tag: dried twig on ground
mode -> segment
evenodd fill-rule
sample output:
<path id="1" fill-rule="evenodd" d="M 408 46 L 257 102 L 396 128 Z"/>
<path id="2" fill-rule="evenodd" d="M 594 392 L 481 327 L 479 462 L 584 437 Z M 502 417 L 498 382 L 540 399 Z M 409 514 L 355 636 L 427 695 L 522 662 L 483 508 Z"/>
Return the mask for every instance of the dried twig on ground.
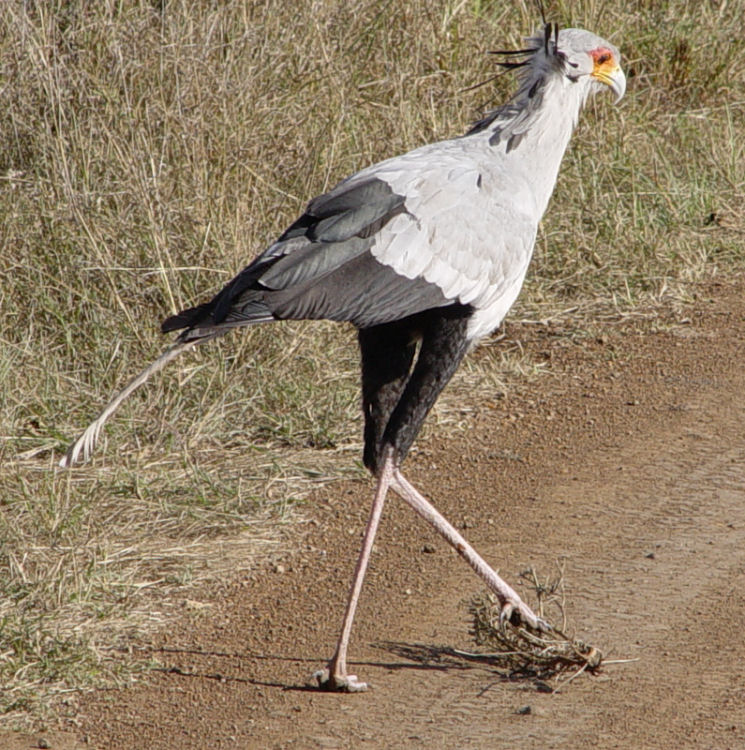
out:
<path id="1" fill-rule="evenodd" d="M 470 609 L 473 616 L 473 634 L 477 644 L 489 648 L 488 652 L 469 654 L 458 652 L 462 656 L 484 660 L 508 671 L 510 678 L 519 676 L 544 680 L 558 677 L 569 671 L 575 672 L 566 680 L 560 681 L 556 688 L 574 678 L 578 672 L 588 670 L 594 673 L 602 664 L 602 653 L 596 647 L 566 635 L 567 622 L 564 607 L 563 572 L 561 568 L 557 577 L 541 582 L 535 571 L 531 568 L 522 572 L 520 578 L 533 588 L 538 602 L 537 609 L 539 616 L 550 622 L 560 620 L 561 626 L 553 626 L 550 632 L 539 631 L 523 624 L 516 625 L 508 621 L 500 622 L 501 607 L 492 595 L 481 595 L 472 602 Z"/>

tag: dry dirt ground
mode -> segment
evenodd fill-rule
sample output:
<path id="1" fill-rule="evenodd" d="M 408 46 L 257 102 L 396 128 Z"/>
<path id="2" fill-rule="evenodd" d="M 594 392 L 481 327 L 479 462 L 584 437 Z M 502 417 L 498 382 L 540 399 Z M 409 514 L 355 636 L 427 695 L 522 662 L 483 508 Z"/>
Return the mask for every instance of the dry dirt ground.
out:
<path id="1" fill-rule="evenodd" d="M 368 482 L 340 482 L 318 493 L 308 512 L 312 520 L 299 534 L 295 552 L 270 569 L 210 592 L 210 607 L 187 615 L 153 643 L 152 654 L 165 668 L 133 689 L 95 693 L 82 700 L 76 729 L 44 735 L 51 748 L 453 748 L 745 748 L 745 370 L 745 286 L 713 284 L 701 289 L 696 302 L 682 313 L 607 322 L 588 338 L 568 322 L 545 327 L 512 324 L 507 333 L 547 366 L 548 374 L 516 387 L 503 401 L 476 394 L 466 433 L 423 441 L 409 463 L 409 473 L 509 581 L 528 565 L 550 574 L 559 559 L 564 565 L 568 612 L 577 634 L 601 648 L 609 659 L 629 659 L 594 676 L 583 674 L 554 695 L 532 682 L 506 679 L 490 667 L 446 656 L 441 647 L 472 648 L 466 602 L 482 588 L 475 577 L 395 496 L 388 502 L 350 649 L 354 671 L 373 685 L 367 694 L 333 695 L 307 689 L 304 682 L 332 651 L 371 493 Z M 34 747 L 39 736 L 0 738 L 0 747 Z"/>

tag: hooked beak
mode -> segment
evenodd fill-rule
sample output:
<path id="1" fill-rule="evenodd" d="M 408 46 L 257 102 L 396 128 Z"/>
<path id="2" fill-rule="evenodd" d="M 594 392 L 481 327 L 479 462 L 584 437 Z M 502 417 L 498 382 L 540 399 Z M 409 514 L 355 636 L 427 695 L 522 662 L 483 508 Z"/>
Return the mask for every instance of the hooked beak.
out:
<path id="1" fill-rule="evenodd" d="M 605 65 L 595 67 L 591 75 L 597 80 L 609 86 L 616 95 L 614 102 L 615 105 L 621 100 L 624 95 L 626 88 L 626 78 L 620 66 L 616 65 L 611 68 Z"/>

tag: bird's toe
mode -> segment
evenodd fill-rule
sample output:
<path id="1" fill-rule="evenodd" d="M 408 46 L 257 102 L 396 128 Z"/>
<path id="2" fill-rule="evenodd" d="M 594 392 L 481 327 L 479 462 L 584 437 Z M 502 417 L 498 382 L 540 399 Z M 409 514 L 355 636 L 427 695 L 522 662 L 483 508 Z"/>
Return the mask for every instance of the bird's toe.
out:
<path id="1" fill-rule="evenodd" d="M 312 678 L 316 681 L 318 688 L 324 691 L 335 692 L 346 692 L 350 693 L 359 692 L 365 692 L 368 688 L 368 684 L 359 680 L 356 675 L 333 675 L 328 668 L 317 671 L 313 673 Z"/>
<path id="2" fill-rule="evenodd" d="M 510 601 L 504 603 L 500 612 L 499 618 L 499 622 L 500 628 L 504 629 L 506 624 L 512 621 L 513 616 L 515 612 L 515 608 L 512 602 L 508 602 Z"/>
<path id="3" fill-rule="evenodd" d="M 506 601 L 502 607 L 499 618 L 500 627 L 503 628 L 508 623 L 515 625 L 523 623 L 529 626 L 539 632 L 549 632 L 554 629 L 549 622 L 537 616 L 529 606 L 525 604 L 522 600 L 518 599 L 517 601 Z"/>

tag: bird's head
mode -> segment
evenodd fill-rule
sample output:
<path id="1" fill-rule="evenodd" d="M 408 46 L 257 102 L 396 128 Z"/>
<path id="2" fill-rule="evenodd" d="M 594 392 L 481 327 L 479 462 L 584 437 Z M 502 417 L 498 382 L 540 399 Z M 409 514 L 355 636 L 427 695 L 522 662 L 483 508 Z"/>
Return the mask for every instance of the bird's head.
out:
<path id="1" fill-rule="evenodd" d="M 525 48 L 514 50 L 493 50 L 492 54 L 502 57 L 498 65 L 506 69 L 519 71 L 520 88 L 511 100 L 488 113 L 471 128 L 469 135 L 491 130 L 489 142 L 492 146 L 504 141 L 508 152 L 515 148 L 528 132 L 550 133 L 559 118 L 559 125 L 569 117 L 569 122 L 575 126 L 581 108 L 590 94 L 608 87 L 614 92 L 617 102 L 624 96 L 626 85 L 626 78 L 620 66 L 620 52 L 615 46 L 591 32 L 575 28 L 559 29 L 557 24 L 546 23 L 542 31 L 527 40 Z M 569 136 L 572 130 L 563 129 L 564 135 Z"/>
<path id="2" fill-rule="evenodd" d="M 603 85 L 609 86 L 615 94 L 617 102 L 624 96 L 626 85 L 626 78 L 620 66 L 620 52 L 615 46 L 589 31 L 575 28 L 559 29 L 557 24 L 546 23 L 542 32 L 528 39 L 528 47 L 517 50 L 497 50 L 492 53 L 510 58 L 498 63 L 501 67 L 520 70 L 522 81 L 518 99 L 526 95 L 530 100 L 545 83 L 559 75 L 568 83 L 578 84 L 588 93 L 601 89 Z"/>
<path id="3" fill-rule="evenodd" d="M 616 96 L 616 103 L 623 97 L 626 87 L 626 78 L 620 66 L 620 52 L 615 46 L 589 31 L 573 28 L 564 29 L 560 31 L 548 24 L 541 39 L 545 56 L 563 73 L 570 82 L 577 83 L 589 80 L 593 89 L 601 89 L 603 85 L 609 86 Z"/>

